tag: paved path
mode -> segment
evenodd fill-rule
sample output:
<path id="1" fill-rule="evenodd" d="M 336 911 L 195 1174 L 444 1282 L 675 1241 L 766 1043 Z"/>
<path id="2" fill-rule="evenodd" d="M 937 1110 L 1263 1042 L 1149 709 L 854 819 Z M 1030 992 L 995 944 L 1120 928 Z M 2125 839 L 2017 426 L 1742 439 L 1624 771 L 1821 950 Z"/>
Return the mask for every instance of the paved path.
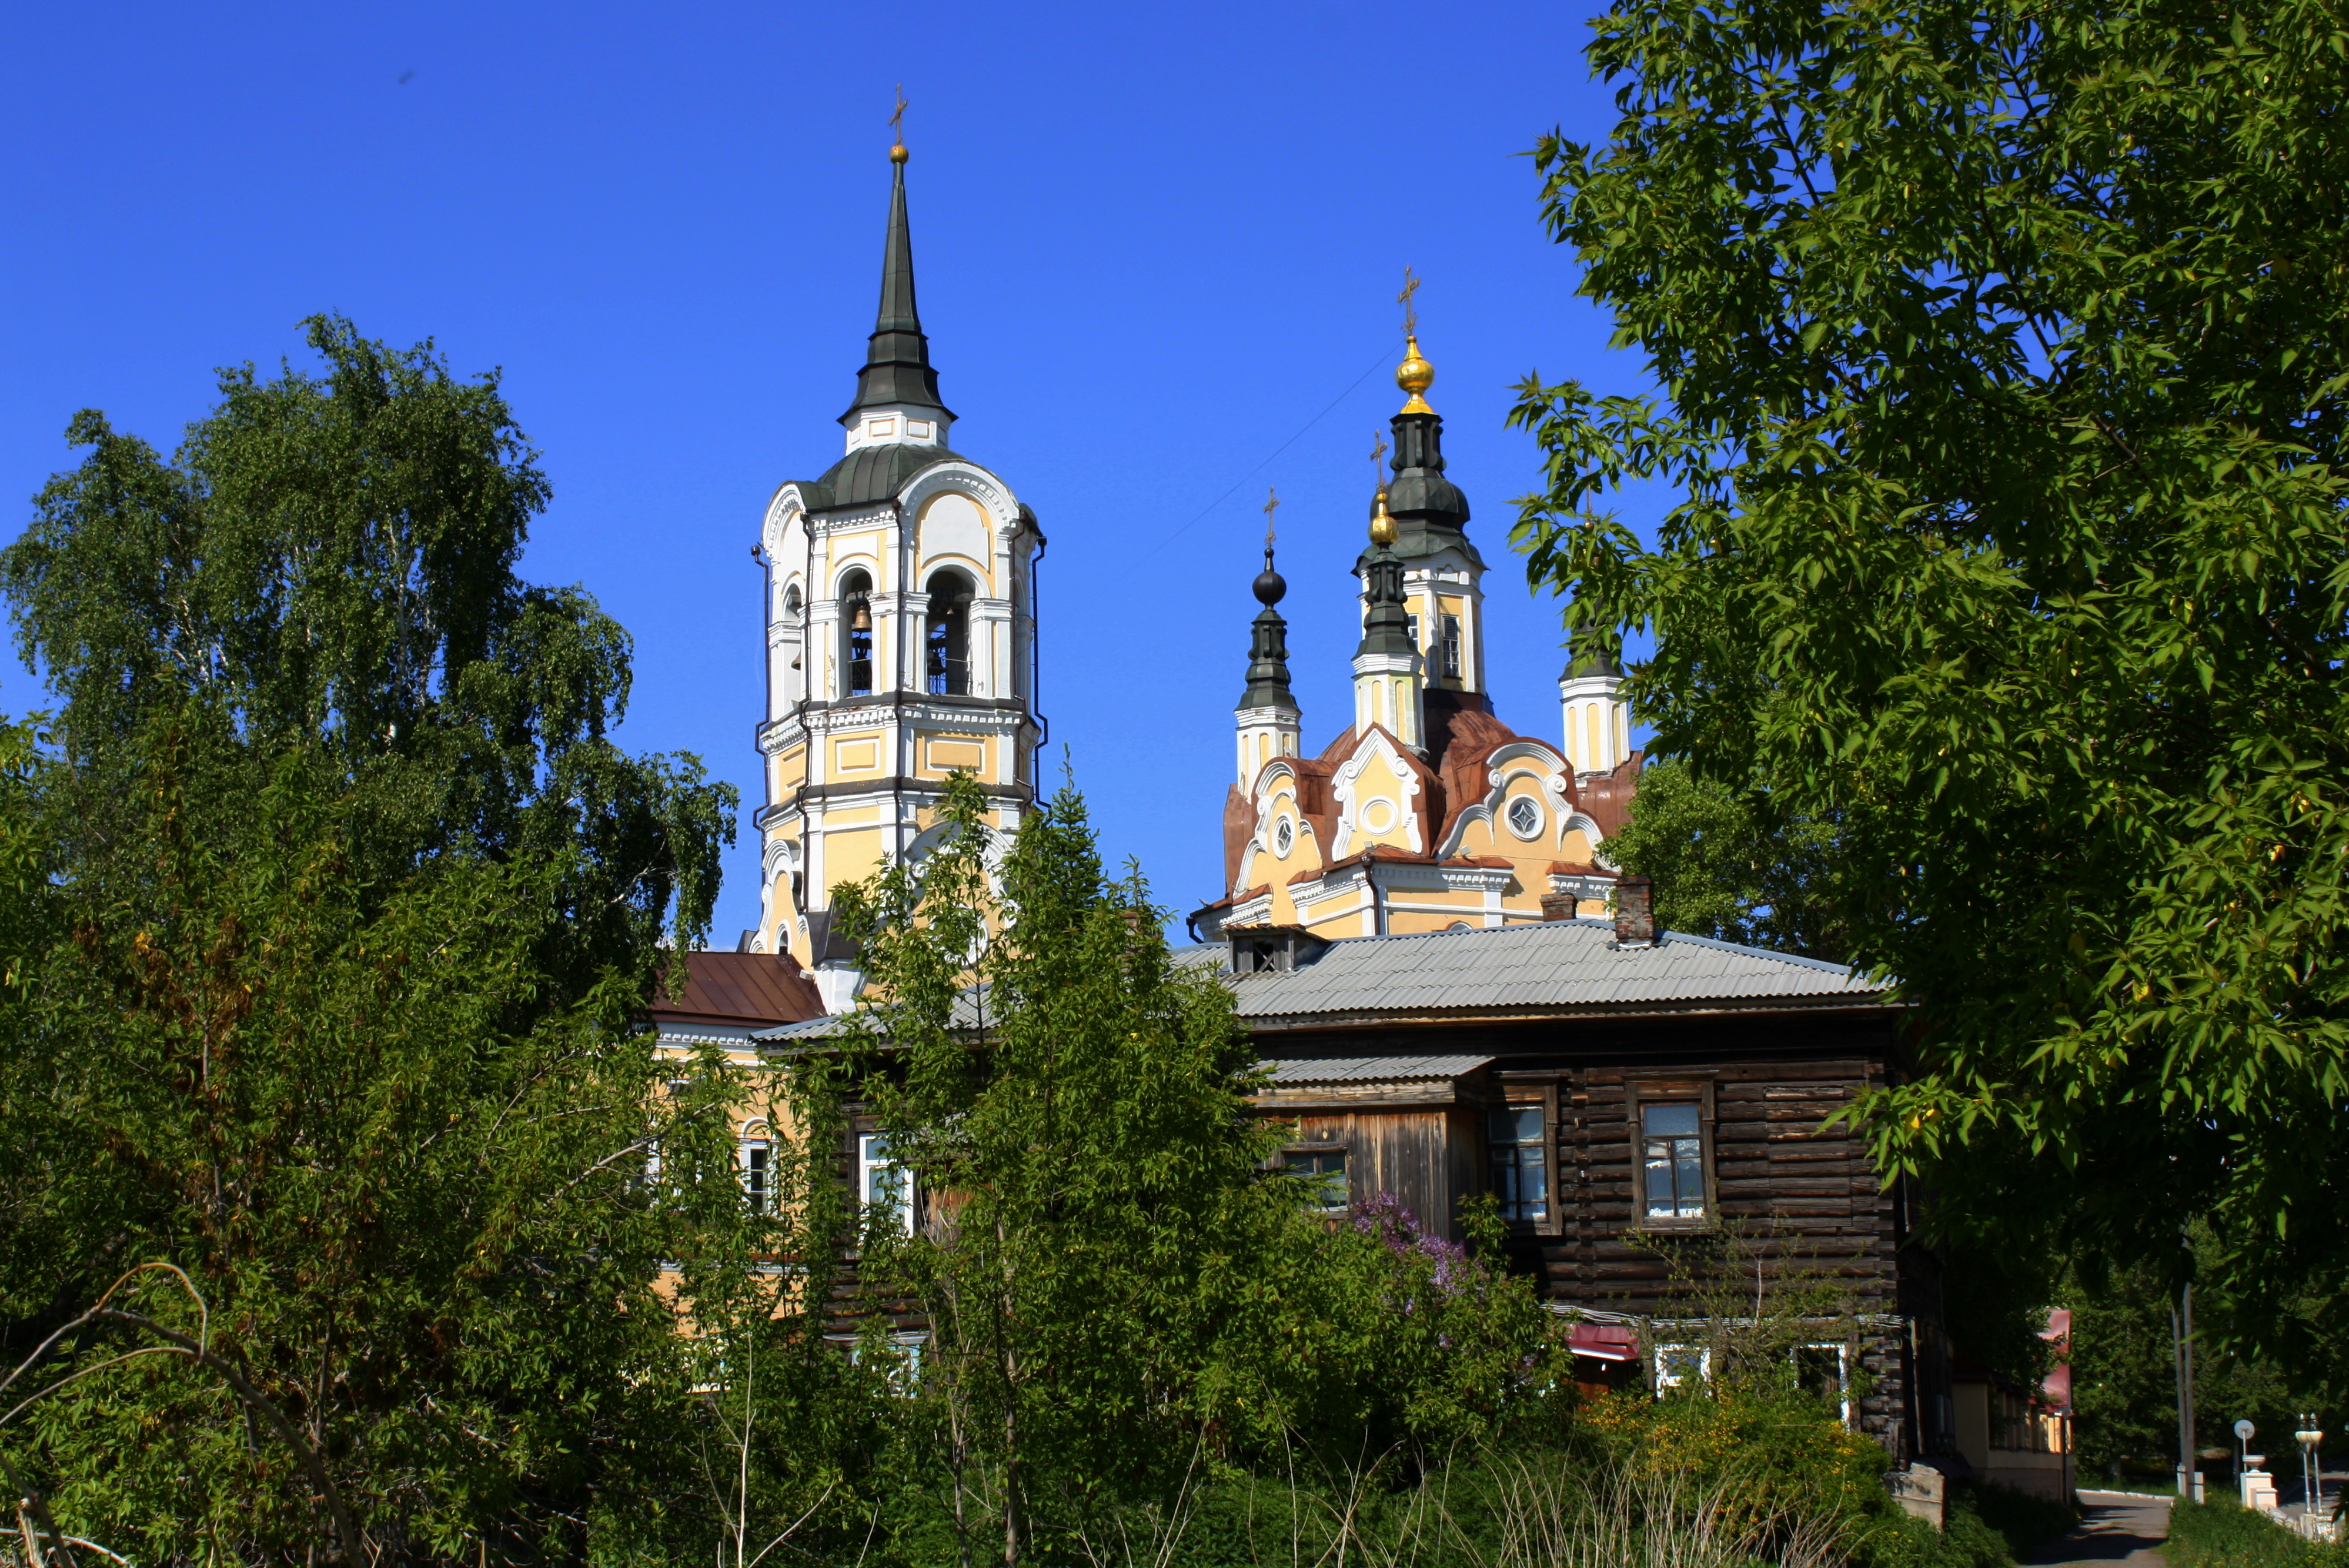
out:
<path id="1" fill-rule="evenodd" d="M 2078 1496 L 2085 1522 L 2074 1532 L 2036 1550 L 2025 1561 L 2042 1568 L 2111 1568 L 2117 1563 L 2131 1568 L 2167 1568 L 2158 1548 L 2168 1532 L 2169 1501 L 2083 1490 Z"/>

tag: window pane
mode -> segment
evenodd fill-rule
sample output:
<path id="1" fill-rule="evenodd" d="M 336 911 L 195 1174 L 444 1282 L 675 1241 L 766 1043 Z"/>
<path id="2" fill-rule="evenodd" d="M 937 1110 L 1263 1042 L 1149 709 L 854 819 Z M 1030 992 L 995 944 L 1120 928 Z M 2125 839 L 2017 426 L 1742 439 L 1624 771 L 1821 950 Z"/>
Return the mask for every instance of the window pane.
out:
<path id="1" fill-rule="evenodd" d="M 1528 1144 L 1538 1145 L 1541 1140 L 1543 1110 L 1540 1106 L 1512 1106 L 1492 1112 L 1490 1119 L 1490 1137 L 1495 1143 Z"/>
<path id="2" fill-rule="evenodd" d="M 1651 1217 L 1677 1217 L 1678 1207 L 1673 1184 L 1673 1165 L 1669 1153 L 1669 1145 L 1651 1144 L 1644 1163 L 1647 1214 Z"/>
<path id="3" fill-rule="evenodd" d="M 1649 1137 L 1695 1135 L 1699 1130 L 1699 1107 L 1692 1103 L 1669 1103 L 1643 1106 L 1643 1130 Z"/>
<path id="4" fill-rule="evenodd" d="M 1283 1167 L 1286 1173 L 1306 1180 L 1319 1189 L 1312 1201 L 1324 1209 L 1342 1208 L 1349 1202 L 1350 1194 L 1346 1174 L 1346 1154 L 1344 1150 L 1299 1150 L 1285 1155 Z"/>
<path id="5" fill-rule="evenodd" d="M 1547 1218 L 1547 1152 L 1544 1143 L 1544 1110 L 1540 1105 L 1516 1105 L 1495 1109 L 1487 1114 L 1493 1188 L 1505 1220 L 1537 1220 Z"/>
<path id="6" fill-rule="evenodd" d="M 1697 1140 L 1674 1140 L 1677 1170 L 1676 1185 L 1679 1202 L 1679 1217 L 1702 1217 L 1703 1181 Z"/>

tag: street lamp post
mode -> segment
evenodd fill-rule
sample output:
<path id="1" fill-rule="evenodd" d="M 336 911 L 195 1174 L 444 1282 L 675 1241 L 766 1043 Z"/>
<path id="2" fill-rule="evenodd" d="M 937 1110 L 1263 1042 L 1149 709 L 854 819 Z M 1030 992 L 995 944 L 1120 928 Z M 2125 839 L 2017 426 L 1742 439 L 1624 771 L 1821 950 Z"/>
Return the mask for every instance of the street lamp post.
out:
<path id="1" fill-rule="evenodd" d="M 2302 1518 L 2305 1526 L 2313 1531 L 2314 1519 L 2322 1512 L 2321 1468 L 2317 1460 L 2318 1449 L 2325 1434 L 2316 1427 L 2317 1416 L 2313 1411 L 2300 1416 L 2301 1429 L 2294 1434 L 2302 1449 L 2303 1475 Z"/>
<path id="2" fill-rule="evenodd" d="M 2192 1291 L 2190 1283 L 2181 1285 L 2173 1313 L 2178 1430 L 2178 1462 L 2177 1482 L 2179 1497 L 2197 1503 L 2204 1501 L 2202 1475 L 2198 1468 L 2194 1401 L 2192 1346 Z"/>

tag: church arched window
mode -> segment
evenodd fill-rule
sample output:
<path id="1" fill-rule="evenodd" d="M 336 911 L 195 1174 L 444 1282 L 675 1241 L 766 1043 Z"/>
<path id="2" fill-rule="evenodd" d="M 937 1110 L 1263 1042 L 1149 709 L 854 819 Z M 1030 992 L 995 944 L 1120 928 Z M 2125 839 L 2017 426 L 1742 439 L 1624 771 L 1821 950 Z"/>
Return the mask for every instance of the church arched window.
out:
<path id="1" fill-rule="evenodd" d="M 968 696 L 970 690 L 969 625 L 972 592 L 970 582 L 958 572 L 942 571 L 931 577 L 928 586 L 928 614 L 926 664 L 927 691 L 934 695 Z"/>
<path id="2" fill-rule="evenodd" d="M 839 595 L 843 627 L 842 696 L 869 695 L 874 689 L 874 623 L 870 602 L 871 578 L 863 570 L 849 572 L 841 581 Z"/>

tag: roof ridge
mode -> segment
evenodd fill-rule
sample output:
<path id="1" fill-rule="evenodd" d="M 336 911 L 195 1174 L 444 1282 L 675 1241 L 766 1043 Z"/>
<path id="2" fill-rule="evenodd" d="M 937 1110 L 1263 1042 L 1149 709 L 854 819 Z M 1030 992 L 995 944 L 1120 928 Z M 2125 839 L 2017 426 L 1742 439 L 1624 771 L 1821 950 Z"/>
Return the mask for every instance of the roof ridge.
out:
<path id="1" fill-rule="evenodd" d="M 1612 931 L 1612 922 L 1578 916 L 1570 920 L 1552 921 L 1525 921 L 1499 925 L 1415 932 L 1392 932 L 1370 935 L 1330 939 L 1330 948 L 1365 943 L 1455 937 L 1537 931 L 1550 926 L 1571 925 Z"/>
<path id="2" fill-rule="evenodd" d="M 1780 951 L 1676 932 L 1659 932 L 1658 942 L 1683 943 L 1717 950 L 1752 955 L 1826 972 L 1865 977 L 1867 973 L 1855 964 L 1837 963 Z"/>

